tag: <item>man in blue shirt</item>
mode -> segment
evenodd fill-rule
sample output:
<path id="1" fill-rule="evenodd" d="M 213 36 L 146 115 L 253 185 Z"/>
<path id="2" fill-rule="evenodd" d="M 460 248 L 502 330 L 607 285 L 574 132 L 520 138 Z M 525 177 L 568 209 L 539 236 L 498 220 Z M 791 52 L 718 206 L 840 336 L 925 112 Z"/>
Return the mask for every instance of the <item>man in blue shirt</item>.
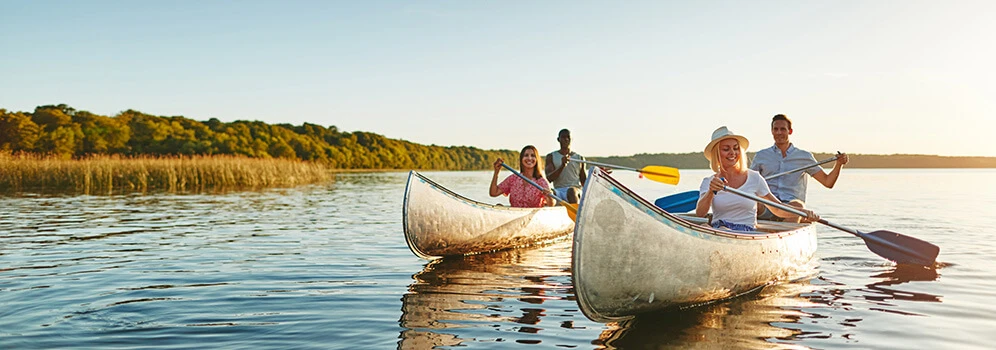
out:
<path id="1" fill-rule="evenodd" d="M 755 154 L 750 168 L 757 171 L 765 178 L 774 174 L 792 170 L 817 163 L 816 158 L 810 152 L 797 148 L 788 140 L 793 131 L 791 120 L 783 114 L 779 114 L 772 117 L 771 130 L 774 141 L 774 146 L 759 151 Z M 806 198 L 808 175 L 812 177 L 827 188 L 832 188 L 839 177 L 841 169 L 848 161 L 848 156 L 840 153 L 833 168 L 828 175 L 821 167 L 815 166 L 796 173 L 788 174 L 769 180 L 768 184 L 771 191 L 780 201 L 803 209 Z M 759 219 L 770 220 L 780 220 L 763 206 L 759 206 Z"/>

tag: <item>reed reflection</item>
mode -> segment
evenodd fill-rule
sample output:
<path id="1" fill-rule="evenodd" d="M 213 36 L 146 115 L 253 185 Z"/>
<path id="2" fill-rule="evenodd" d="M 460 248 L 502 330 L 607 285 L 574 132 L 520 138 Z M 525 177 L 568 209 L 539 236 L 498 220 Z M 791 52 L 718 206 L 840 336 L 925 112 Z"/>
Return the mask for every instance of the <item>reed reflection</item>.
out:
<path id="1" fill-rule="evenodd" d="M 576 310 L 570 278 L 570 241 L 563 241 L 548 246 L 505 251 L 457 258 L 440 259 L 427 263 L 423 270 L 413 275 L 414 282 L 409 285 L 409 293 L 403 296 L 402 313 L 399 323 L 402 328 L 399 344 L 399 349 L 415 349 L 458 345 L 466 341 L 483 341 L 462 335 L 461 328 L 509 329 L 524 335 L 525 339 L 516 339 L 516 343 L 531 344 L 538 341 L 527 336 L 543 332 L 543 328 L 564 327 L 555 320 L 545 321 L 549 313 L 551 301 L 558 301 Z M 512 339 L 499 339 L 495 341 L 507 341 Z"/>

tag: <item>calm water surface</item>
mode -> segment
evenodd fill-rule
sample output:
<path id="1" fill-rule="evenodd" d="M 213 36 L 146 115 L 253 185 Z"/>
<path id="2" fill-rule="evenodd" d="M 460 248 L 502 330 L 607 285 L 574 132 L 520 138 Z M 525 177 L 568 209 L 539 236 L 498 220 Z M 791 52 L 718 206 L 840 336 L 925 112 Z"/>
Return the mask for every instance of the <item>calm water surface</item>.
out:
<path id="1" fill-rule="evenodd" d="M 846 169 L 835 190 L 810 188 L 810 206 L 831 222 L 865 231 L 890 230 L 924 239 L 941 246 L 939 270 L 899 268 L 868 251 L 860 239 L 823 225 L 817 263 L 811 279 L 766 288 L 757 295 L 678 313 L 652 315 L 621 324 L 589 322 L 577 308 L 570 275 L 570 241 L 562 241 L 548 246 L 430 262 L 414 257 L 403 240 L 401 210 L 406 173 L 341 174 L 334 183 L 286 189 L 207 195 L 56 196 L 28 195 L 0 199 L 0 348 L 393 348 L 418 349 L 434 347 L 507 348 L 720 348 L 989 349 L 996 339 L 996 244 L 992 244 L 996 225 L 996 186 L 990 184 L 996 170 L 880 170 Z M 468 197 L 491 202 L 508 202 L 486 196 L 490 172 L 427 172 L 428 177 Z M 696 188 L 706 171 L 687 170 L 678 186 L 662 185 L 619 170 L 615 176 L 648 199 Z"/>

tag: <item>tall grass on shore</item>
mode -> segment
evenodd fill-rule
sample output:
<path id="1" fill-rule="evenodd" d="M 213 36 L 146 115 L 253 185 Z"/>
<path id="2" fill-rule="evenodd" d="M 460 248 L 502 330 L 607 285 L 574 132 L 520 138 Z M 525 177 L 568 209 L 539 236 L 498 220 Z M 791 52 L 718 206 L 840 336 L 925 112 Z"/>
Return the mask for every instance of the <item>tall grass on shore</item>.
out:
<path id="1" fill-rule="evenodd" d="M 0 151 L 0 193 L 35 192 L 67 192 L 96 195 L 138 192 L 199 192 L 271 187 L 285 187 L 330 181 L 335 177 L 330 169 L 320 164 L 288 159 L 264 159 L 225 155 L 207 156 L 152 156 L 128 157 L 101 155 L 69 160 L 29 153 L 15 153 Z"/>

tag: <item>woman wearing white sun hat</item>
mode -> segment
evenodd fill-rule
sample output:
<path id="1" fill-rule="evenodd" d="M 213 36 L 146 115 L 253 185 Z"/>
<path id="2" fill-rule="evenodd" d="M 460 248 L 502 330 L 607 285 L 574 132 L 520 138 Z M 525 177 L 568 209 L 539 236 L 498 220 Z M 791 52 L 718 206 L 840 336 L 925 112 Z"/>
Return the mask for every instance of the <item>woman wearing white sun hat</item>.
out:
<path id="1" fill-rule="evenodd" d="M 745 137 L 732 133 L 725 125 L 713 131 L 711 140 L 704 150 L 704 155 L 710 162 L 712 170 L 716 173 L 705 178 L 700 186 L 700 197 L 696 207 L 696 216 L 704 217 L 712 209 L 713 213 L 712 226 L 716 228 L 724 228 L 737 231 L 754 231 L 757 224 L 756 214 L 758 202 L 724 191 L 724 187 L 729 186 L 777 203 L 781 203 L 771 192 L 766 182 L 757 171 L 751 170 L 747 167 L 746 152 L 749 142 Z M 797 215 L 768 205 L 769 210 L 779 217 L 794 218 Z M 802 209 L 807 214 L 807 219 L 814 221 L 819 220 L 819 216 L 807 209 Z"/>

